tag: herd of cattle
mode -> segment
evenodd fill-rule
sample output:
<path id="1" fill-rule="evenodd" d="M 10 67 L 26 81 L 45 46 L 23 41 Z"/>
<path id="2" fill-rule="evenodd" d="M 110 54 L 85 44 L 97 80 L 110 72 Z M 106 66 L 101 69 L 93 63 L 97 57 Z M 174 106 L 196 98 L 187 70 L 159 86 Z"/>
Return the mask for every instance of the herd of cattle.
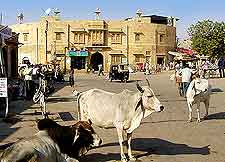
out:
<path id="1" fill-rule="evenodd" d="M 73 94 L 77 96 L 78 110 L 78 117 L 79 121 L 73 125 L 69 126 L 62 126 L 50 119 L 43 119 L 37 122 L 37 125 L 39 132 L 31 137 L 20 140 L 7 147 L 2 146 L 0 153 L 0 162 L 74 162 L 87 153 L 91 149 L 100 145 L 102 141 L 96 133 L 91 125 L 92 123 L 103 128 L 110 128 L 115 127 L 117 131 L 121 152 L 121 161 L 136 160 L 131 151 L 131 143 L 132 133 L 141 123 L 142 119 L 154 112 L 159 112 L 163 111 L 164 107 L 157 98 L 151 88 L 148 80 L 147 79 L 148 86 L 141 86 L 137 83 L 138 92 L 132 92 L 128 90 L 125 90 L 120 93 L 112 93 L 97 89 L 93 89 L 83 92 L 74 91 Z M 210 95 L 210 86 L 207 80 L 203 79 L 194 79 L 191 83 L 186 94 L 189 111 L 189 121 L 191 121 L 192 105 L 197 104 L 198 120 L 200 123 L 199 107 L 201 102 L 205 102 L 206 112 L 206 116 L 207 118 Z M 124 143 L 123 135 L 125 132 L 127 136 L 128 152 L 128 157 L 125 156 L 123 148 L 123 141 Z"/>

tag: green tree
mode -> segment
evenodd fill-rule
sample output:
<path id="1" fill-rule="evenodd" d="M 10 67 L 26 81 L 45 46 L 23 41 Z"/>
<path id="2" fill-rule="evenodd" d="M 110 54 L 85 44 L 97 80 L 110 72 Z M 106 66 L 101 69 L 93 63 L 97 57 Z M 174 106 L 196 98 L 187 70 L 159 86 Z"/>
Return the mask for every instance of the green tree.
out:
<path id="1" fill-rule="evenodd" d="M 200 21 L 195 24 L 191 25 L 188 29 L 188 33 L 191 38 L 192 44 L 192 48 L 200 54 L 209 55 L 207 56 L 214 57 L 219 57 L 224 55 L 225 51 L 225 23 L 223 22 L 215 22 L 208 20 L 202 20 L 204 21 Z"/>

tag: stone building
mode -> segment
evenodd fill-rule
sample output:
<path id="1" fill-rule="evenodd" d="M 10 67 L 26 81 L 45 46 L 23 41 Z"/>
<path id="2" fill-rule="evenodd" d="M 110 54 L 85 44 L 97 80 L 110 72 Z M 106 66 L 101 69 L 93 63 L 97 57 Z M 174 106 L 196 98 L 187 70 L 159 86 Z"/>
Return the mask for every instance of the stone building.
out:
<path id="1" fill-rule="evenodd" d="M 134 65 L 148 61 L 153 65 L 167 63 L 168 55 L 168 51 L 176 49 L 176 23 L 177 19 L 173 17 L 166 17 L 154 15 L 144 15 L 138 10 L 135 17 L 127 18 L 124 20 L 103 20 L 99 18 L 100 10 L 96 10 L 96 20 L 61 20 L 59 15 L 49 16 L 42 17 L 40 21 L 31 23 L 17 24 L 11 26 L 14 32 L 20 33 L 19 37 L 19 41 L 24 44 L 19 50 L 19 63 L 24 57 L 28 57 L 32 63 L 47 63 L 52 62 L 60 64 L 63 69 L 69 69 L 71 66 L 77 69 L 86 69 L 89 65 L 97 71 L 98 64 L 102 64 L 106 72 L 111 64 L 120 63 L 128 63 Z"/>
<path id="2" fill-rule="evenodd" d="M 17 77 L 18 73 L 17 68 L 18 70 L 18 47 L 19 43 L 18 40 L 18 34 L 15 33 L 7 26 L 0 25 L 0 77 L 4 77 L 13 78 Z"/>

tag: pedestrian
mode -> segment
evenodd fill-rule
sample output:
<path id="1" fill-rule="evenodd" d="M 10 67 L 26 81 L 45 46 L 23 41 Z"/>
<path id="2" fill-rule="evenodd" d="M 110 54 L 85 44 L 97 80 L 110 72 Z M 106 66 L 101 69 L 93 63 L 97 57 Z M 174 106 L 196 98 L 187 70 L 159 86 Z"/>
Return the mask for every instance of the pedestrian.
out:
<path id="1" fill-rule="evenodd" d="M 225 67 L 225 62 L 224 57 L 221 57 L 218 62 L 219 71 L 220 75 L 220 78 L 225 77 L 224 69 Z"/>
<path id="2" fill-rule="evenodd" d="M 25 85 L 24 83 L 25 87 L 24 89 L 25 89 L 24 93 L 25 93 L 24 95 L 27 100 L 30 100 L 33 96 L 32 97 L 32 92 L 34 92 L 33 88 L 32 79 L 32 71 L 33 69 L 31 65 L 29 64 L 25 67 L 24 72 L 25 78 L 24 76 Z"/>
<path id="3" fill-rule="evenodd" d="M 70 74 L 69 79 L 70 85 L 73 89 L 74 87 L 74 70 L 72 66 L 71 66 L 70 70 Z"/>
<path id="4" fill-rule="evenodd" d="M 186 97 L 186 93 L 189 85 L 190 84 L 193 71 L 189 68 L 188 64 L 184 64 L 184 68 L 180 70 L 180 73 L 182 77 L 182 90 L 183 94 L 181 94 L 185 97 Z"/>
<path id="5" fill-rule="evenodd" d="M 145 75 L 150 75 L 150 64 L 147 62 L 146 61 L 145 68 Z"/>
<path id="6" fill-rule="evenodd" d="M 98 67 L 98 76 L 103 75 L 104 75 L 103 71 L 103 67 L 102 64 L 99 64 Z"/>

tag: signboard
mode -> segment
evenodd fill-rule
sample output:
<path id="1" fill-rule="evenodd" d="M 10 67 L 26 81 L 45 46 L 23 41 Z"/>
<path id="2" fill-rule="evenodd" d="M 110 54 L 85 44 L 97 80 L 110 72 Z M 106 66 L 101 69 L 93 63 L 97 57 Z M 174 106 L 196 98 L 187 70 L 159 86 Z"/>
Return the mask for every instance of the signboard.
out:
<path id="1" fill-rule="evenodd" d="M 88 51 L 69 51 L 67 55 L 71 57 L 72 56 L 84 56 L 84 57 L 88 56 Z"/>
<path id="2" fill-rule="evenodd" d="M 127 63 L 127 58 L 122 58 L 122 62 L 123 64 L 127 64 L 128 62 Z"/>
<path id="3" fill-rule="evenodd" d="M 0 97 L 8 97 L 7 92 L 7 78 L 0 78 Z"/>

